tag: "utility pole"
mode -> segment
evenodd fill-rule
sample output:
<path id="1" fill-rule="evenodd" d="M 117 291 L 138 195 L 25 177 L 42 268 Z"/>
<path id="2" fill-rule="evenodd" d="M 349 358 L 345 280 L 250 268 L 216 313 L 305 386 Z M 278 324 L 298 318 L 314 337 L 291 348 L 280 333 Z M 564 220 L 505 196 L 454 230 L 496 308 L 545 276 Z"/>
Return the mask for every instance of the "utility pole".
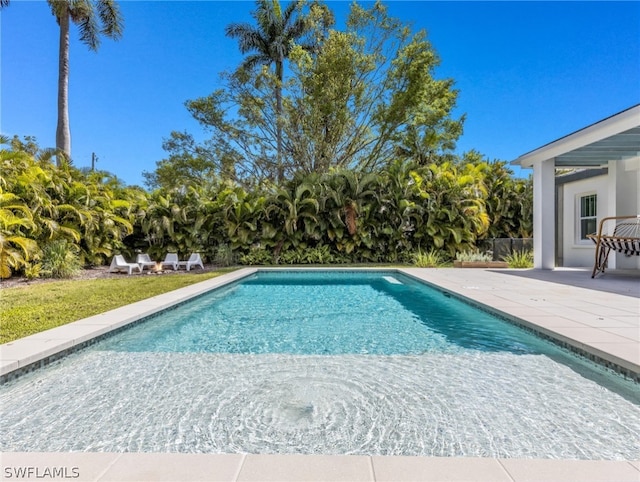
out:
<path id="1" fill-rule="evenodd" d="M 98 161 L 98 158 L 95 153 L 92 153 L 92 160 L 91 171 L 94 172 L 95 170 L 95 165 Z"/>

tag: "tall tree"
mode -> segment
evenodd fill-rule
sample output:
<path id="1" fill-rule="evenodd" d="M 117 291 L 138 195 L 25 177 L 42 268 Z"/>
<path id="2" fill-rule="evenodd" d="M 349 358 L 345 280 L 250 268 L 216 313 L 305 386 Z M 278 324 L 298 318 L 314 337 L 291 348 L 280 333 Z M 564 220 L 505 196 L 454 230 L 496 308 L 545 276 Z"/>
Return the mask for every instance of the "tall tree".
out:
<path id="1" fill-rule="evenodd" d="M 88 46 L 91 51 L 98 51 L 101 35 L 117 40 L 122 36 L 123 22 L 117 3 L 113 0 L 47 0 L 60 27 L 59 48 L 58 108 L 58 116 L 56 134 L 56 149 L 68 159 L 71 159 L 71 139 L 69 121 L 68 102 L 70 23 L 78 25 L 81 42 Z M 57 155 L 58 166 L 61 164 L 61 156 Z"/>
<path id="2" fill-rule="evenodd" d="M 458 96 L 451 79 L 437 79 L 434 72 L 440 61 L 423 31 L 412 34 L 411 29 L 399 20 L 389 16 L 385 7 L 379 1 L 367 10 L 353 2 L 345 31 L 333 30 L 332 17 L 326 6 L 313 2 L 305 16 L 309 30 L 304 36 L 315 46 L 311 49 L 303 49 L 303 42 L 292 44 L 289 53 L 290 73 L 283 84 L 265 66 L 257 72 L 241 69 L 226 79 L 225 86 L 206 97 L 188 101 L 187 109 L 202 125 L 213 132 L 213 145 L 231 162 L 236 162 L 236 179 L 259 178 L 281 179 L 283 174 L 325 172 L 332 168 L 356 168 L 371 172 L 396 160 L 417 160 L 422 165 L 440 161 L 443 156 L 451 152 L 462 130 L 463 118 L 455 119 L 452 115 Z M 277 112 L 273 91 L 281 86 L 282 111 Z M 273 162 L 276 140 L 280 148 L 277 171 Z"/>
<path id="3" fill-rule="evenodd" d="M 257 9 L 251 14 L 256 21 L 257 27 L 246 23 L 234 23 L 227 26 L 225 30 L 227 36 L 237 39 L 241 53 L 245 54 L 250 53 L 244 60 L 240 67 L 242 69 L 252 70 L 260 65 L 275 66 L 276 131 L 277 179 L 282 180 L 284 173 L 281 156 L 283 147 L 282 132 L 282 86 L 284 78 L 284 62 L 288 57 L 295 42 L 305 35 L 308 29 L 308 24 L 303 16 L 295 14 L 301 11 L 303 0 L 293 0 L 283 12 L 279 0 L 257 0 Z"/>
<path id="4" fill-rule="evenodd" d="M 462 132 L 463 119 L 451 118 L 458 96 L 451 79 L 437 79 L 434 72 L 440 61 L 424 30 L 414 33 L 401 21 L 390 16 L 385 6 L 379 0 L 368 10 L 353 2 L 345 31 L 330 30 L 318 52 L 308 53 L 296 48 L 291 52 L 292 70 L 291 103 L 285 103 L 285 116 L 289 121 L 285 128 L 286 138 L 290 140 L 294 159 L 301 169 L 311 170 L 326 169 L 332 165 L 341 167 L 354 166 L 367 170 L 384 166 L 398 157 L 405 159 L 420 159 L 422 164 L 428 164 L 455 147 L 455 142 Z"/>
<path id="5" fill-rule="evenodd" d="M 163 149 L 169 153 L 168 157 L 157 162 L 155 171 L 151 172 L 143 171 L 143 177 L 148 188 L 153 189 L 163 188 L 168 190 L 177 189 L 184 189 L 188 186 L 210 184 L 221 176 L 225 178 L 233 177 L 233 163 L 227 166 L 222 162 L 217 162 L 216 159 L 224 159 L 224 157 L 215 155 L 216 147 L 210 142 L 201 145 L 197 144 L 193 137 L 187 133 L 174 131 L 163 143 Z"/>

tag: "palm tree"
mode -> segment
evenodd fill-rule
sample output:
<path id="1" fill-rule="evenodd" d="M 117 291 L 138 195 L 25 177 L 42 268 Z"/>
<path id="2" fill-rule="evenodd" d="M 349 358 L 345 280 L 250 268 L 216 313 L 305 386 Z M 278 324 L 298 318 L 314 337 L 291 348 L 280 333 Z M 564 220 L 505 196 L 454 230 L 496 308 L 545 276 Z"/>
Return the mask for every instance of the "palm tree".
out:
<path id="1" fill-rule="evenodd" d="M 97 51 L 100 44 L 101 35 L 117 40 L 122 36 L 123 22 L 117 3 L 113 0 L 47 0 L 60 27 L 59 56 L 58 101 L 58 117 L 56 133 L 56 149 L 67 159 L 71 159 L 71 149 L 68 104 L 69 54 L 69 31 L 71 22 L 79 26 L 80 39 L 91 51 Z M 62 156 L 58 155 L 56 160 L 60 166 Z"/>
<path id="2" fill-rule="evenodd" d="M 282 162 L 282 127 L 281 123 L 282 105 L 282 86 L 284 74 L 284 62 L 289 56 L 294 42 L 302 37 L 309 30 L 309 25 L 304 16 L 293 17 L 295 13 L 300 10 L 303 0 L 294 0 L 282 11 L 279 0 L 257 0 L 258 9 L 252 13 L 257 23 L 257 27 L 244 23 L 240 24 L 234 23 L 227 26 L 225 32 L 227 36 L 237 39 L 241 53 L 252 53 L 246 57 L 241 65 L 241 69 L 253 70 L 256 66 L 275 64 L 276 84 L 275 88 L 276 108 L 277 176 L 278 181 L 282 180 L 284 173 Z"/>

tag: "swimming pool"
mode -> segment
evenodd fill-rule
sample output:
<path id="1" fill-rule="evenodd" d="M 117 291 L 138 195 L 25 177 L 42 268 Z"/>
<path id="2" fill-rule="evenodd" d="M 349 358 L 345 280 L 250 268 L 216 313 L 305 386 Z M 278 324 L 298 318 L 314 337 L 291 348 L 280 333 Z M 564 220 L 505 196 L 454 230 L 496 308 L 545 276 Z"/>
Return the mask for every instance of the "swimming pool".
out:
<path id="1" fill-rule="evenodd" d="M 4 414 L 0 423 L 2 451 L 116 451 L 306 453 L 619 459 L 635 459 L 640 449 L 640 412 L 637 386 L 499 319 L 404 276 L 389 272 L 315 272 L 259 273 L 249 279 L 211 293 L 147 321 L 40 370 L 2 386 L 0 394 Z"/>

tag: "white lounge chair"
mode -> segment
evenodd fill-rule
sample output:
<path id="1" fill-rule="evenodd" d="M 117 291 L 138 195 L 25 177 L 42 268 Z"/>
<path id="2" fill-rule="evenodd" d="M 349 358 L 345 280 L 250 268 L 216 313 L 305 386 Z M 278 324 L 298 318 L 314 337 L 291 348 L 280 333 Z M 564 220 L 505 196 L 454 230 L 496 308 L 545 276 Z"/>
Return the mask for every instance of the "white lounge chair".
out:
<path id="1" fill-rule="evenodd" d="M 185 266 L 186 270 L 190 271 L 191 267 L 198 266 L 202 269 L 204 269 L 203 262 L 199 253 L 192 253 L 187 261 L 180 261 L 179 263 L 179 267 L 181 266 Z"/>
<path id="2" fill-rule="evenodd" d="M 177 253 L 167 253 L 167 254 L 164 260 L 161 264 L 164 269 L 165 266 L 169 266 L 173 268 L 173 270 L 177 270 L 179 265 L 179 261 Z"/>
<path id="3" fill-rule="evenodd" d="M 126 262 L 126 261 L 122 255 L 115 255 L 112 260 L 109 270 L 109 272 L 113 272 L 126 271 L 130 276 L 134 270 L 138 270 L 136 271 L 142 272 L 141 267 L 136 263 L 130 263 Z"/>
<path id="4" fill-rule="evenodd" d="M 147 268 L 152 269 L 156 267 L 156 262 L 152 261 L 147 253 L 142 253 L 142 254 L 138 254 L 136 258 L 136 262 L 141 268 L 143 272 L 145 268 Z"/>

